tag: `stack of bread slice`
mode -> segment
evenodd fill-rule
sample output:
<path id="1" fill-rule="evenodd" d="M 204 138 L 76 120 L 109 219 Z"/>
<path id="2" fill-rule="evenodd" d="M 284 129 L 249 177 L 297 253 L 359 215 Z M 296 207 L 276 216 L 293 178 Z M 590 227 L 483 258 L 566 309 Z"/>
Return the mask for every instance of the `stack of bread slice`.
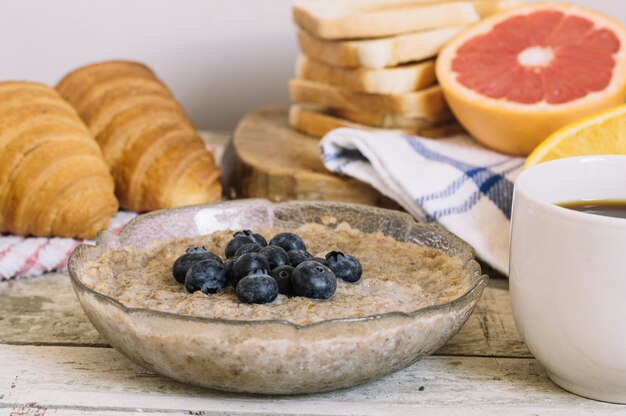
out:
<path id="1" fill-rule="evenodd" d="M 435 77 L 434 60 L 440 49 L 455 36 L 484 17 L 519 4 L 522 0 L 300 0 L 293 5 L 293 18 L 298 27 L 298 37 L 301 53 L 296 65 L 296 77 L 290 81 L 289 88 L 292 101 L 289 117 L 290 123 L 294 128 L 319 138 L 334 128 L 345 127 L 368 129 L 388 129 L 431 137 L 439 137 L 460 130 L 447 106 Z"/>
<path id="2" fill-rule="evenodd" d="M 65 99 L 72 104 L 86 124 L 100 146 L 115 181 L 115 191 L 121 206 L 129 210 L 142 212 L 187 205 L 213 202 L 221 197 L 220 172 L 213 159 L 179 103 L 174 98 L 168 89 L 149 68 L 140 63 L 125 61 L 110 61 L 82 67 L 70 73 L 58 84 L 57 89 Z"/>
<path id="3" fill-rule="evenodd" d="M 93 238 L 100 229 L 106 228 L 119 206 L 114 193 L 114 183 L 99 147 L 73 108 L 53 89 L 40 84 L 28 82 L 0 82 L 0 231 L 23 235 Z"/>

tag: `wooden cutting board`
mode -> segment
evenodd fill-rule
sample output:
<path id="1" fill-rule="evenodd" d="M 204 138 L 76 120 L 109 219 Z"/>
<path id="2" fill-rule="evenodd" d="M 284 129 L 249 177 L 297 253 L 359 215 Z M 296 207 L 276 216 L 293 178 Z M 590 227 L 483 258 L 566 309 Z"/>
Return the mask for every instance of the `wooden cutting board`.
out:
<path id="1" fill-rule="evenodd" d="M 288 125 L 288 108 L 281 106 L 274 106 L 260 109 L 245 116 L 238 125 L 235 131 L 232 144 L 235 164 L 231 182 L 238 198 L 266 198 L 273 201 L 297 200 L 330 200 L 361 203 L 371 205 L 389 205 L 375 189 L 361 182 L 329 173 L 322 164 L 319 149 L 319 139 L 299 133 Z"/>

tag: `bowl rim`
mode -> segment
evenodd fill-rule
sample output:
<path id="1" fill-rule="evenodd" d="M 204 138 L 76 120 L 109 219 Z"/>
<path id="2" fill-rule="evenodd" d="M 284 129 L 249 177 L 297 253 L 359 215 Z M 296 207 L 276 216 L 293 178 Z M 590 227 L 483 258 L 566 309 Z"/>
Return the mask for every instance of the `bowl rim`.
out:
<path id="1" fill-rule="evenodd" d="M 442 228 L 440 231 L 471 249 L 472 256 L 464 263 L 464 270 L 467 270 L 469 264 L 475 263 L 477 272 L 472 286 L 455 299 L 445 303 L 421 307 L 410 312 L 394 311 L 360 317 L 340 318 L 327 319 L 306 324 L 298 324 L 285 319 L 243 320 L 236 319 L 216 318 L 188 315 L 147 308 L 126 306 L 117 299 L 99 292 L 86 285 L 78 276 L 75 269 L 78 256 L 88 251 L 103 251 L 102 246 L 90 244 L 79 244 L 70 255 L 68 262 L 68 272 L 71 281 L 74 286 L 96 298 L 112 305 L 128 315 L 142 314 L 158 316 L 167 319 L 228 325 L 240 325 L 244 326 L 255 325 L 263 326 L 270 325 L 279 325 L 289 327 L 296 330 L 304 330 L 321 326 L 366 322 L 397 317 L 410 319 L 420 315 L 448 309 L 452 310 L 458 304 L 463 303 L 478 291 L 482 292 L 489 279 L 488 275 L 482 272 L 480 265 L 476 260 L 473 248 L 466 242 L 454 234 Z M 261 201 L 275 206 L 297 202 L 315 203 L 316 204 L 352 207 L 356 206 L 384 212 L 393 210 L 353 203 L 343 203 L 332 201 L 291 201 L 275 203 L 262 199 L 249 199 L 245 201 L 252 203 Z M 219 205 L 228 204 L 229 201 L 213 204 L 192 205 L 178 208 L 159 210 L 137 216 L 121 228 L 120 236 L 125 228 L 144 218 L 162 215 L 166 212 Z M 417 221 L 407 214 L 405 215 L 419 225 L 430 225 Z M 231 202 L 241 203 L 240 199 Z"/>

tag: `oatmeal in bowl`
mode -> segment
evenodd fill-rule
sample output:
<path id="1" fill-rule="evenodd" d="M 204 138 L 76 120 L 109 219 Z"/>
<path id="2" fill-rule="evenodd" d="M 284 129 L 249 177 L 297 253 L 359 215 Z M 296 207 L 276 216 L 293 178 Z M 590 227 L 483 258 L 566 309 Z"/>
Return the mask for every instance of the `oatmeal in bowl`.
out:
<path id="1" fill-rule="evenodd" d="M 457 332 L 472 311 L 486 283 L 469 245 L 436 226 L 416 223 L 410 216 L 394 211 L 341 203 L 306 202 L 272 203 L 258 199 L 161 211 L 139 217 L 124 228 L 119 237 L 102 232 L 95 246 L 80 245 L 69 261 L 70 274 L 80 302 L 93 324 L 113 346 L 135 362 L 177 380 L 228 391 L 279 394 L 318 392 L 355 385 L 405 367 L 436 350 Z M 300 239 L 293 247 L 282 235 Z"/>

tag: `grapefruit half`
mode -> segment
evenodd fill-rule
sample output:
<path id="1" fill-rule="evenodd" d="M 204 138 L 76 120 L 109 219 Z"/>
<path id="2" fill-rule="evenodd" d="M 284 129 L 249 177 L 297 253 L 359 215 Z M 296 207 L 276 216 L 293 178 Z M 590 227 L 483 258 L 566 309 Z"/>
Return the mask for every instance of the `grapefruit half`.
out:
<path id="1" fill-rule="evenodd" d="M 462 34 L 444 47 L 438 58 L 436 72 L 446 99 L 458 120 L 475 138 L 487 146 L 499 151 L 515 155 L 527 155 L 543 140 L 559 128 L 573 121 L 624 102 L 626 95 L 626 28 L 618 22 L 597 12 L 571 4 L 546 3 L 519 7 L 486 19 Z"/>

